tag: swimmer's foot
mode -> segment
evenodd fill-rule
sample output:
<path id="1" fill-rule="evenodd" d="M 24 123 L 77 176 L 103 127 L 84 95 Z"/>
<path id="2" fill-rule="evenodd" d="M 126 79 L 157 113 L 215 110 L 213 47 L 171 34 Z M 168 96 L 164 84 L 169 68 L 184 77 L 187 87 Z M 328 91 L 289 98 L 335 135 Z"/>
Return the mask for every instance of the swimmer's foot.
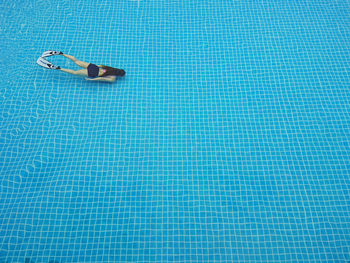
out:
<path id="1" fill-rule="evenodd" d="M 42 57 L 48 57 L 54 55 L 61 55 L 64 53 L 60 51 L 56 51 L 48 50 L 49 51 L 45 51 L 42 55 Z"/>
<path id="2" fill-rule="evenodd" d="M 37 61 L 37 64 L 43 67 L 50 69 L 62 69 L 58 66 L 56 66 L 52 64 L 52 63 L 48 61 L 44 58 L 43 57 L 39 57 Z"/>

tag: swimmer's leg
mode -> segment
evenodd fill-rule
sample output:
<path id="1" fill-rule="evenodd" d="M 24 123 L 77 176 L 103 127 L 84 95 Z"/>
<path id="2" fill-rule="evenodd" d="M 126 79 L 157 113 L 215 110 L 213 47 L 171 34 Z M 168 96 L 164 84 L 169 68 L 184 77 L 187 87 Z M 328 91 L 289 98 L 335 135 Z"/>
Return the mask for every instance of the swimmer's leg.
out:
<path id="1" fill-rule="evenodd" d="M 84 62 L 77 59 L 73 56 L 65 54 L 61 54 L 65 57 L 73 61 L 74 63 L 83 68 L 87 68 L 90 63 Z"/>
<path id="2" fill-rule="evenodd" d="M 84 69 L 75 71 L 76 73 L 76 75 L 85 76 L 87 77 L 88 76 L 88 72 L 87 69 Z"/>
<path id="3" fill-rule="evenodd" d="M 88 76 L 88 73 L 86 69 L 78 70 L 77 71 L 69 69 L 60 68 L 59 70 L 60 70 L 67 73 L 75 75 L 86 76 Z"/>

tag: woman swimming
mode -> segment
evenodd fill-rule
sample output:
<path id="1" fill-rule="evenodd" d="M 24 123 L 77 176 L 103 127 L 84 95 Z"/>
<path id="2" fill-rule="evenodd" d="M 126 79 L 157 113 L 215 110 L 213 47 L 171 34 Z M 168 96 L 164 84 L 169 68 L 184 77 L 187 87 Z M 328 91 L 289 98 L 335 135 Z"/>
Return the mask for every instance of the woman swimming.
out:
<path id="1" fill-rule="evenodd" d="M 70 55 L 55 51 L 46 51 L 37 61 L 38 64 L 46 68 L 53 69 L 61 70 L 61 71 L 75 75 L 83 76 L 87 77 L 84 79 L 91 81 L 99 81 L 114 82 L 117 76 L 123 77 L 125 75 L 125 71 L 122 69 L 115 68 L 103 65 L 97 65 L 81 61 Z M 53 55 L 61 55 L 73 61 L 74 63 L 83 68 L 84 69 L 78 70 L 74 70 L 62 68 L 58 66 L 55 66 L 44 58 Z"/>

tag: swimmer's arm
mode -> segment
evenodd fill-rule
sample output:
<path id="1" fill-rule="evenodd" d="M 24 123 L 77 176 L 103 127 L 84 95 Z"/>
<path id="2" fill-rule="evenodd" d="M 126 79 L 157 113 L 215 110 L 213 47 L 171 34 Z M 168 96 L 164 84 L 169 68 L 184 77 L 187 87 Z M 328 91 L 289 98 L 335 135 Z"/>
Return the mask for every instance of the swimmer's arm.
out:
<path id="1" fill-rule="evenodd" d="M 85 78 L 86 80 L 93 81 L 103 81 L 110 82 L 114 82 L 116 78 L 115 76 L 107 76 L 109 77 L 105 77 L 89 78 Z"/>

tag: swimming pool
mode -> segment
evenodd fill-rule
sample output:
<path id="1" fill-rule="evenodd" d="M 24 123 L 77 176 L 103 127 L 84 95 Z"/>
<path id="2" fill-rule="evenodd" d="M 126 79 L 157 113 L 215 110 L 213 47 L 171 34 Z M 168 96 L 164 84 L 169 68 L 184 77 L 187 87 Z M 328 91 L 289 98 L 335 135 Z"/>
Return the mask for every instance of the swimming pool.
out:
<path id="1" fill-rule="evenodd" d="M 0 29 L 2 34 L 0 60 L 2 67 L 0 118 L 0 174 L 0 262 L 335 262 L 348 262 L 350 258 L 349 157 L 349 101 L 349 3 L 345 1 L 190 1 L 170 0 L 108 1 L 66 0 L 14 1 L 0 3 Z M 95 83 L 57 71 L 40 68 L 34 61 L 47 49 L 63 51 L 84 61 L 124 68 L 127 75 L 113 84 Z M 60 67 L 77 68 L 73 63 L 58 56 L 48 58 Z"/>

